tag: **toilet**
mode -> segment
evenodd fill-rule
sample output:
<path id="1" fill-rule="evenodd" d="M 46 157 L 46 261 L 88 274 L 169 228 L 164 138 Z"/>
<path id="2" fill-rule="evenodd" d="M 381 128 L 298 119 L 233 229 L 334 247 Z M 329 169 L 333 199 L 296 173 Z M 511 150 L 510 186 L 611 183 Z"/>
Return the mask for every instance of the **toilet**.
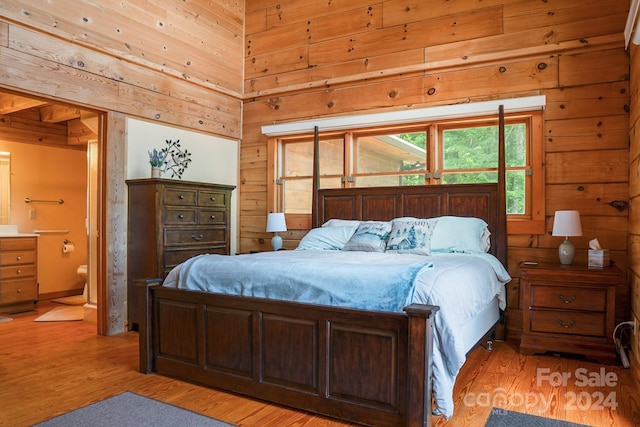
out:
<path id="1" fill-rule="evenodd" d="M 84 288 L 83 295 L 86 299 L 87 297 L 87 266 L 86 264 L 84 265 L 80 265 L 77 269 L 77 274 L 83 279 L 84 283 Z"/>

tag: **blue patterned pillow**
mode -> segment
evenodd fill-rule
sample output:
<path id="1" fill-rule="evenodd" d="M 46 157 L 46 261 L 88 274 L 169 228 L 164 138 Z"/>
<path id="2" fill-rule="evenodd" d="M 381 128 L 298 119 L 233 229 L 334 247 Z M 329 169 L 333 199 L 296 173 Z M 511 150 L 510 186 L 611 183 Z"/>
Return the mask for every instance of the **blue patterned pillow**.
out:
<path id="1" fill-rule="evenodd" d="M 431 237 L 437 222 L 437 219 L 403 219 L 393 221 L 390 236 L 386 248 L 386 252 L 395 253 L 407 253 L 425 255 L 431 255 Z"/>
<path id="2" fill-rule="evenodd" d="M 342 250 L 349 251 L 382 252 L 384 252 L 391 229 L 391 222 L 375 221 L 362 221 L 353 236 L 349 240 Z"/>

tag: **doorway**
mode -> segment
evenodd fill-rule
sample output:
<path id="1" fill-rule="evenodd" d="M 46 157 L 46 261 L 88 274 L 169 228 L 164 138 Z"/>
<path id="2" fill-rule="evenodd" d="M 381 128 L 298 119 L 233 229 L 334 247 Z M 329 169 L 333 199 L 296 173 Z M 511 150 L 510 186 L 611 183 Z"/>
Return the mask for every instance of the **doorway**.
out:
<path id="1" fill-rule="evenodd" d="M 58 297 L 73 291 L 66 288 L 70 274 L 82 285 L 84 280 L 78 276 L 76 270 L 83 264 L 87 265 L 85 320 L 91 320 L 97 322 L 97 331 L 100 331 L 99 305 L 104 303 L 98 299 L 100 283 L 98 271 L 100 247 L 99 240 L 100 178 L 100 148 L 103 144 L 104 132 L 104 113 L 69 104 L 12 91 L 4 90 L 0 92 L 0 114 L 4 119 L 0 129 L 0 139 L 14 144 L 28 144 L 32 152 L 41 148 L 44 151 L 55 149 L 59 152 L 75 153 L 73 159 L 81 152 L 86 160 L 86 188 L 63 188 L 67 195 L 70 191 L 80 191 L 84 201 L 78 208 L 85 210 L 80 226 L 73 227 L 77 235 L 82 232 L 86 233 L 86 239 L 79 239 L 82 243 L 83 260 L 69 272 L 70 266 L 62 263 L 56 266 L 55 274 L 64 276 L 66 281 L 58 288 L 52 285 L 45 289 L 41 286 L 40 294 Z M 64 239 L 73 243 L 70 235 L 48 236 L 39 238 L 43 243 L 55 239 L 56 245 Z M 30 208 L 29 215 L 46 214 L 46 206 L 40 209 Z M 40 258 L 54 252 L 49 250 L 38 253 Z M 14 198 L 13 204 L 22 209 L 18 200 Z M 23 222 L 23 228 L 28 229 L 30 225 Z M 69 167 L 63 163 L 59 168 Z M 55 256 L 61 256 L 58 250 Z"/>

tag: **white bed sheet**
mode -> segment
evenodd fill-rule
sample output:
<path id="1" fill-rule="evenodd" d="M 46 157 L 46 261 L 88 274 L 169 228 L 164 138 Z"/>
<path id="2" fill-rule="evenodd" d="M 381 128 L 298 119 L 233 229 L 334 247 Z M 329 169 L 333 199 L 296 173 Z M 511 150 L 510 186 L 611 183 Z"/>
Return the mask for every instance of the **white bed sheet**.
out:
<path id="1" fill-rule="evenodd" d="M 437 305 L 440 309 L 434 318 L 433 390 L 436 407 L 447 418 L 451 417 L 454 409 L 453 400 L 453 386 L 457 375 L 465 360 L 472 339 L 467 332 L 472 329 L 468 324 L 475 316 L 497 300 L 501 309 L 506 308 L 505 285 L 511 278 L 500 262 L 491 254 L 434 254 L 428 257 L 421 255 L 350 252 L 348 257 L 361 257 L 363 265 L 367 262 L 380 262 L 385 256 L 402 257 L 409 263 L 420 261 L 427 261 L 432 263 L 434 267 L 422 269 L 415 279 L 413 302 L 422 304 Z M 337 262 L 347 254 L 340 251 L 327 251 L 306 250 L 302 251 L 266 252 L 241 256 L 252 257 L 263 257 L 273 262 L 284 261 L 287 257 L 308 258 L 308 263 L 319 257 L 335 257 Z M 179 279 L 180 265 L 170 273 L 165 281 L 163 286 L 180 287 L 183 280 Z M 192 290 L 204 290 L 204 283 Z M 478 336 L 475 341 L 482 337 Z"/>
<path id="2" fill-rule="evenodd" d="M 470 348 L 484 333 L 476 337 L 473 344 L 469 342 L 474 339 L 467 334 L 470 329 L 468 323 L 488 305 L 493 304 L 496 298 L 501 309 L 506 308 L 506 294 L 505 285 L 511 278 L 500 262 L 490 254 L 432 254 L 434 268 L 423 272 L 417 279 L 414 301 L 425 304 L 438 305 L 440 309 L 434 318 L 434 332 L 433 377 L 432 384 L 435 404 L 438 411 L 449 419 L 454 412 L 453 391 L 455 380 L 466 359 L 466 355 Z"/>

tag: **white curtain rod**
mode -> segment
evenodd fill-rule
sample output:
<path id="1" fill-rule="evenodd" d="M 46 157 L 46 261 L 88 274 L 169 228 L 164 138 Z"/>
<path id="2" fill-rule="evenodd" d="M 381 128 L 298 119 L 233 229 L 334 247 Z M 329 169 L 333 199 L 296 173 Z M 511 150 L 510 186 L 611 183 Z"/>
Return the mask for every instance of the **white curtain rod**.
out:
<path id="1" fill-rule="evenodd" d="M 282 136 L 310 132 L 318 125 L 320 131 L 330 131 L 398 124 L 408 124 L 422 121 L 451 119 L 475 116 L 496 114 L 500 105 L 504 106 L 505 113 L 521 112 L 544 108 L 546 104 L 546 95 L 535 96 L 458 104 L 389 112 L 366 114 L 325 118 L 284 123 L 262 127 L 262 133 L 268 136 Z"/>

